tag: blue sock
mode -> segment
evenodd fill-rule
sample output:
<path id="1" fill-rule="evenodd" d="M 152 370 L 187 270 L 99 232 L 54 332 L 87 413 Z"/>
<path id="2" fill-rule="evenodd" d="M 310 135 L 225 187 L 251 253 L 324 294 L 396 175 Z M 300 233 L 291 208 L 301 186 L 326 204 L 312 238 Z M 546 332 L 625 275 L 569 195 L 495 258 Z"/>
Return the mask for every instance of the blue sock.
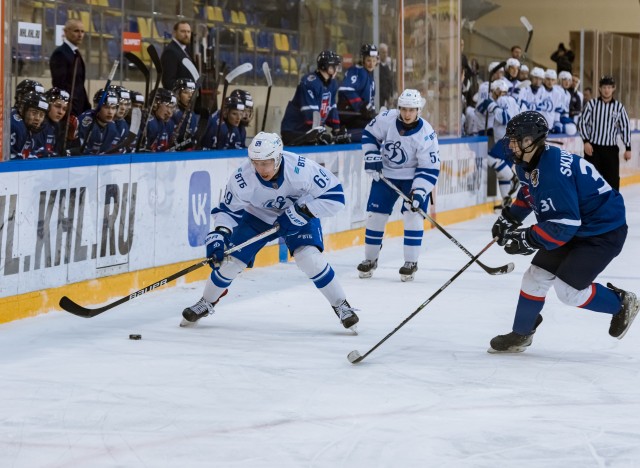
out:
<path id="1" fill-rule="evenodd" d="M 537 318 L 544 306 L 545 301 L 545 297 L 530 296 L 521 291 L 514 320 L 513 331 L 521 335 L 528 335 L 532 333 Z"/>
<path id="2" fill-rule="evenodd" d="M 622 303 L 620 297 L 613 291 L 597 283 L 592 283 L 592 296 L 584 303 L 578 307 L 593 311 L 611 314 L 616 314 L 621 308 Z"/>

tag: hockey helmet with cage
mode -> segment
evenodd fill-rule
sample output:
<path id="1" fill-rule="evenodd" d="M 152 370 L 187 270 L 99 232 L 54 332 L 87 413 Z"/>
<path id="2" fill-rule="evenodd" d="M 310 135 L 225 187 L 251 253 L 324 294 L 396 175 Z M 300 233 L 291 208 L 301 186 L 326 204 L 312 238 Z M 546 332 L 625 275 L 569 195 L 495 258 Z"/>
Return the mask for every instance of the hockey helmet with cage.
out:
<path id="1" fill-rule="evenodd" d="M 616 85 L 615 79 L 610 75 L 604 75 L 600 78 L 599 82 L 599 86 L 609 85 L 615 87 Z"/>
<path id="2" fill-rule="evenodd" d="M 508 148 L 510 140 L 515 140 L 521 151 L 520 155 L 514 154 L 514 160 L 516 164 L 523 166 L 524 162 L 522 158 L 524 153 L 535 147 L 542 146 L 548 134 L 549 130 L 547 122 L 544 116 L 540 113 L 536 111 L 525 111 L 515 116 L 508 122 L 504 139 L 504 145 Z M 531 140 L 523 147 L 523 143 L 525 139 Z"/>
<path id="3" fill-rule="evenodd" d="M 35 92 L 41 94 L 45 94 L 45 89 L 43 85 L 39 82 L 34 80 L 29 79 L 25 79 L 20 82 L 16 87 L 15 103 L 16 107 L 18 107 L 22 98 L 26 94 L 30 92 Z"/>
<path id="4" fill-rule="evenodd" d="M 337 68 L 342 62 L 342 58 L 332 50 L 324 50 L 317 56 L 317 66 L 318 70 L 327 71 L 330 66 Z"/>
<path id="5" fill-rule="evenodd" d="M 186 90 L 194 92 L 196 88 L 196 83 L 192 79 L 186 78 L 181 78 L 176 80 L 172 89 L 175 94 L 177 94 L 183 90 Z"/>
<path id="6" fill-rule="evenodd" d="M 53 87 L 47 91 L 43 94 L 49 103 L 52 103 L 59 100 L 66 102 L 70 102 L 70 96 L 68 92 L 57 87 Z"/>
<path id="7" fill-rule="evenodd" d="M 93 101 L 94 106 L 98 106 L 102 99 L 105 94 L 103 102 L 102 100 L 102 105 L 114 106 L 118 106 L 119 99 L 118 95 L 114 89 L 108 89 L 105 93 L 105 89 L 100 89 L 94 94 Z"/>
<path id="8" fill-rule="evenodd" d="M 275 164 L 274 170 L 277 172 L 282 162 L 283 145 L 282 140 L 276 133 L 259 132 L 252 140 L 248 148 L 248 154 L 251 161 L 263 161 L 273 159 Z"/>
<path id="9" fill-rule="evenodd" d="M 363 44 L 360 50 L 360 54 L 363 58 L 368 56 L 377 58 L 379 54 L 378 53 L 378 49 L 376 45 L 372 44 Z"/>

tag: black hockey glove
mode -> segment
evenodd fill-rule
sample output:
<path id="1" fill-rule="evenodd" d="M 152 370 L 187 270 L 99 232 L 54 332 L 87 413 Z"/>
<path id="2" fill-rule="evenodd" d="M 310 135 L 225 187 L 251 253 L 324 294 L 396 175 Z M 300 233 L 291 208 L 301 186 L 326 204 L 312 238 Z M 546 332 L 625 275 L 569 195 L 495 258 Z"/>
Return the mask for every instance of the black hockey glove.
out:
<path id="1" fill-rule="evenodd" d="M 530 255 L 536 252 L 542 246 L 533 240 L 531 233 L 531 228 L 526 228 L 524 229 L 517 229 L 514 231 L 509 231 L 505 238 L 508 242 L 504 249 L 506 253 L 514 255 L 518 254 L 521 255 Z"/>
<path id="2" fill-rule="evenodd" d="M 504 246 L 507 242 L 507 235 L 519 227 L 522 223 L 514 218 L 508 207 L 507 207 L 502 210 L 501 214 L 493 225 L 491 232 L 493 237 L 498 237 L 497 243 L 501 246 Z"/>

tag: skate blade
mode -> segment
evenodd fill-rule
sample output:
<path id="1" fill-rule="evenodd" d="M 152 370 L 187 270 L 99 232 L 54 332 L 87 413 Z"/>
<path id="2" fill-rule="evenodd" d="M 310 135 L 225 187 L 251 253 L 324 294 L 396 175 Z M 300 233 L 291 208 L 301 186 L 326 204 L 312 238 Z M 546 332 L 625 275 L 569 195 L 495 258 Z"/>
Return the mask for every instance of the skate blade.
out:
<path id="1" fill-rule="evenodd" d="M 524 352 L 526 350 L 527 346 L 520 346 L 516 347 L 512 347 L 507 350 L 503 351 L 496 350 L 492 348 L 491 347 L 487 349 L 487 352 L 491 354 L 515 354 Z"/>
<path id="2" fill-rule="evenodd" d="M 198 322 L 191 322 L 183 318 L 179 325 L 180 327 L 187 328 L 193 328 L 197 327 Z"/>
<path id="3" fill-rule="evenodd" d="M 353 325 L 346 330 L 350 331 L 354 336 L 356 336 L 358 335 L 358 331 L 357 324 L 355 324 Z"/>
<path id="4" fill-rule="evenodd" d="M 359 278 L 364 279 L 370 278 L 372 277 L 373 273 L 372 271 L 366 272 L 359 271 Z"/>
<path id="5" fill-rule="evenodd" d="M 414 274 L 410 274 L 412 275 L 400 275 L 400 278 L 402 282 L 409 282 L 414 280 Z"/>

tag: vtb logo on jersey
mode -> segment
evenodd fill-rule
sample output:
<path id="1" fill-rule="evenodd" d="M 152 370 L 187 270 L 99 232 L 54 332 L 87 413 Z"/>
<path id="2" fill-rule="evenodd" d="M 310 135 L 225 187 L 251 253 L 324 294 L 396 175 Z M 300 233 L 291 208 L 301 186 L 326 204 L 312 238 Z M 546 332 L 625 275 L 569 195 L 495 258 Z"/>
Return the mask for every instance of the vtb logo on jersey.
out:
<path id="1" fill-rule="evenodd" d="M 384 146 L 385 153 L 390 162 L 399 165 L 403 164 L 409 159 L 405 151 L 402 147 L 399 141 L 393 142 L 386 142 Z"/>
<path id="2" fill-rule="evenodd" d="M 320 115 L 323 122 L 326 118 L 329 112 L 331 104 L 331 93 L 327 92 L 322 94 L 322 97 L 320 109 Z"/>

